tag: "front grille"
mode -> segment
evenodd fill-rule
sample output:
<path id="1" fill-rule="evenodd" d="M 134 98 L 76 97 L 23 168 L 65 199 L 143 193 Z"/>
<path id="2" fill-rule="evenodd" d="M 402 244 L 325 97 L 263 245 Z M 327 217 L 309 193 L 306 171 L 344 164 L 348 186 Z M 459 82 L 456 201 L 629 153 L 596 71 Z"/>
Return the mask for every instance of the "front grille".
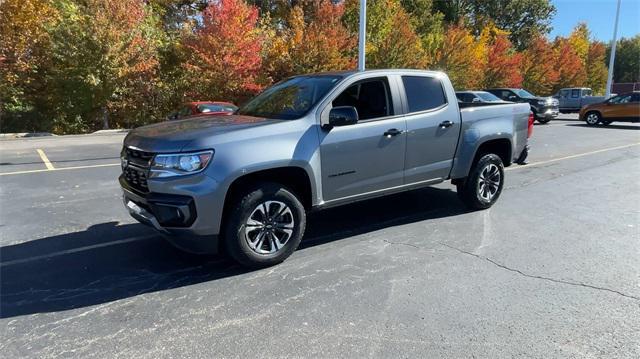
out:
<path id="1" fill-rule="evenodd" d="M 127 166 L 123 170 L 124 177 L 127 183 L 133 188 L 144 193 L 148 192 L 148 185 L 147 181 L 149 170 L 154 154 L 149 152 L 146 152 L 129 148 L 125 148 L 125 153 Z"/>

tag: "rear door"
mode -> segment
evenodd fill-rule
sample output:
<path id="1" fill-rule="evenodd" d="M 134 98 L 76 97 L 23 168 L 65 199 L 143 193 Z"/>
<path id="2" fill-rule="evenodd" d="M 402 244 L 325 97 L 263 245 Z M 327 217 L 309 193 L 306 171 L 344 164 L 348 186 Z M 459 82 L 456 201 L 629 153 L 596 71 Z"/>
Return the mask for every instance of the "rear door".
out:
<path id="1" fill-rule="evenodd" d="M 443 179 L 449 176 L 460 130 L 461 120 L 455 97 L 446 93 L 443 79 L 437 76 L 419 75 L 403 75 L 401 80 L 402 86 L 407 125 L 407 146 L 405 160 L 405 184 L 409 184 L 434 179 Z"/>
<path id="2" fill-rule="evenodd" d="M 326 201 L 360 195 L 402 185 L 403 181 L 404 162 L 406 143 L 406 122 L 401 114 L 400 103 L 396 84 L 390 82 L 388 77 L 384 76 L 352 82 L 337 95 L 323 112 L 327 111 L 334 106 L 353 106 L 358 110 L 359 122 L 353 125 L 334 127 L 329 130 L 323 129 L 320 136 L 320 142 L 323 196 Z"/>

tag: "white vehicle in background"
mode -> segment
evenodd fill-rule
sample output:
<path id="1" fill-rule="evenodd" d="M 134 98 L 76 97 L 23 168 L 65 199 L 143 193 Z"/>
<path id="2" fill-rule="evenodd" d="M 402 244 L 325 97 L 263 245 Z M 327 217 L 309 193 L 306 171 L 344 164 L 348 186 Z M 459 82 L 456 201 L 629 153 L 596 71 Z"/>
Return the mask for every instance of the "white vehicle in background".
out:
<path id="1" fill-rule="evenodd" d="M 606 98 L 603 96 L 592 96 L 592 89 L 583 87 L 579 88 L 563 88 L 552 96 L 557 99 L 558 99 L 560 112 L 578 112 L 583 107 L 587 105 L 603 102 Z"/>

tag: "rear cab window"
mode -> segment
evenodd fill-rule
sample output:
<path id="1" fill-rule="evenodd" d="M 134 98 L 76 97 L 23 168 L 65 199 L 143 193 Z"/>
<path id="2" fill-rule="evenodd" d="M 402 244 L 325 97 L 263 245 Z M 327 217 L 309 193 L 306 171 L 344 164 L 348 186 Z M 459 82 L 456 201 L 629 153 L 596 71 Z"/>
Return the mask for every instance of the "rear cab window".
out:
<path id="1" fill-rule="evenodd" d="M 408 113 L 427 111 L 437 109 L 447 105 L 447 101 L 442 84 L 441 80 L 435 77 L 421 76 L 402 76 L 402 80 L 404 87 L 407 100 Z"/>

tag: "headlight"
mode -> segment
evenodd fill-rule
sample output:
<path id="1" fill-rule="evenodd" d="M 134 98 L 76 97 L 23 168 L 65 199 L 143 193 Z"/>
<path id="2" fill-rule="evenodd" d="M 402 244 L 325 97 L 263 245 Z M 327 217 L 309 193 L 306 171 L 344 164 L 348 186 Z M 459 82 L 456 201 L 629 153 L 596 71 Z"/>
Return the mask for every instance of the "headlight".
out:
<path id="1" fill-rule="evenodd" d="M 199 172 L 206 168 L 206 167 L 213 157 L 213 150 L 205 151 L 191 153 L 167 154 L 161 154 L 157 155 L 153 158 L 151 166 L 150 177 L 168 177 L 192 174 Z"/>
<path id="2" fill-rule="evenodd" d="M 547 101 L 545 100 L 539 100 L 538 103 L 540 105 L 546 105 L 547 103 Z"/>

